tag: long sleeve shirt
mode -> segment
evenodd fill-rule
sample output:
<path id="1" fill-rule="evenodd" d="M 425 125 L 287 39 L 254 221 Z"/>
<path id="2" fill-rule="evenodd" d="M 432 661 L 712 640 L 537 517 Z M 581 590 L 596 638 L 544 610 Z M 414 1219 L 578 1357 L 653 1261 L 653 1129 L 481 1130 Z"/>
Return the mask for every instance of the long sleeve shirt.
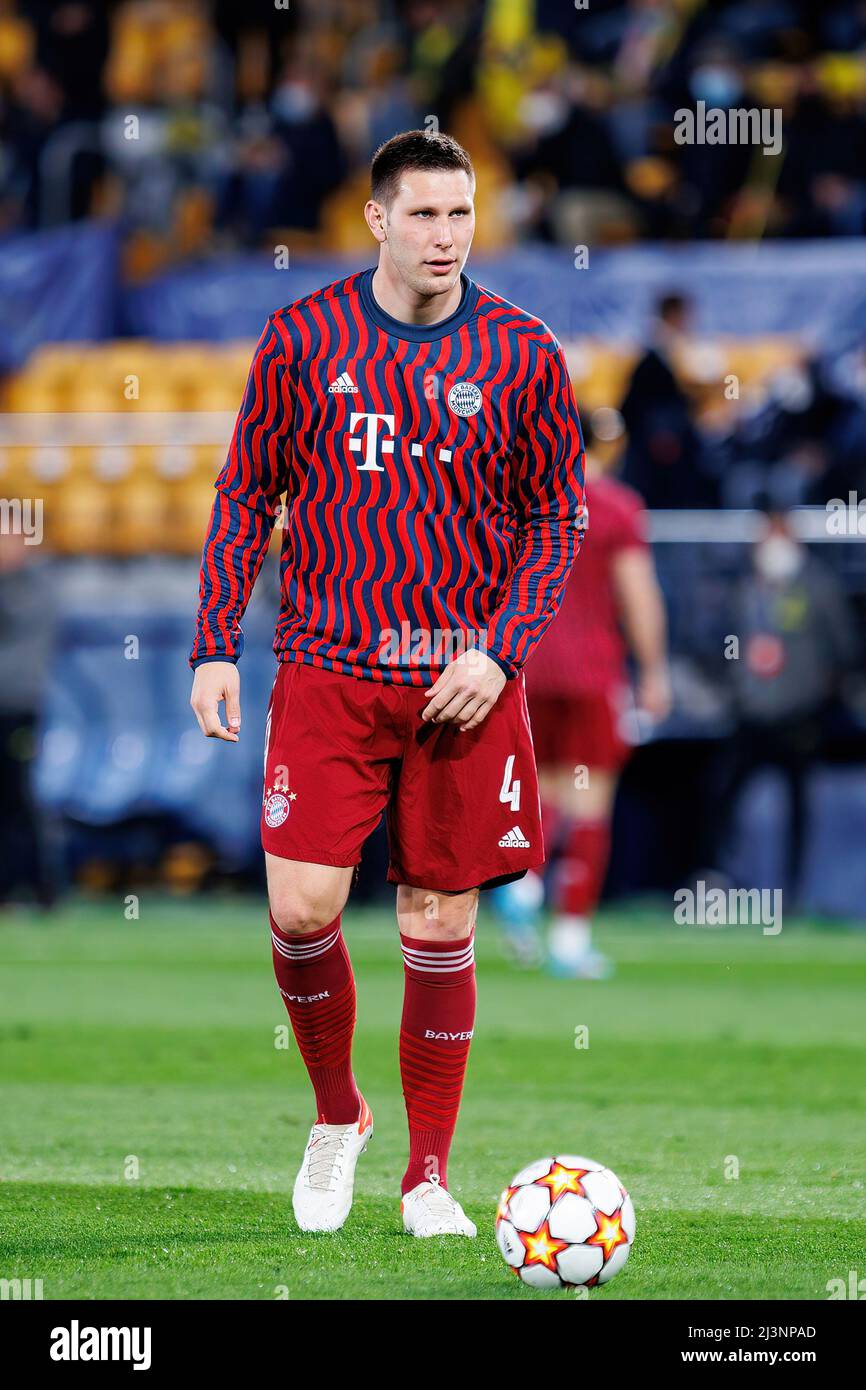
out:
<path id="1" fill-rule="evenodd" d="M 273 647 L 280 660 L 298 661 L 367 679 L 428 686 L 458 651 L 476 646 L 499 664 L 510 679 L 518 674 L 556 612 L 585 527 L 584 458 L 580 425 L 562 348 L 543 322 L 462 276 L 462 303 L 447 319 L 425 326 L 398 322 L 377 305 L 369 270 L 353 274 L 271 314 L 257 345 L 224 468 L 220 474 L 202 561 L 199 607 L 190 663 L 239 659 L 243 646 L 241 619 L 276 523 L 281 529 L 281 609 Z"/>

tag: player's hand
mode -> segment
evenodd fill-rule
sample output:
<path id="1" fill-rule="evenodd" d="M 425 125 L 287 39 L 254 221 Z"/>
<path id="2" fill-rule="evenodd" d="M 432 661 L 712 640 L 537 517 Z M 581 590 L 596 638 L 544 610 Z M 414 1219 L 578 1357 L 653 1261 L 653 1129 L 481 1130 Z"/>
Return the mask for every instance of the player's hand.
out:
<path id="1" fill-rule="evenodd" d="M 422 714 L 422 719 L 429 723 L 455 723 L 460 731 L 467 731 L 478 726 L 493 707 L 506 681 L 505 674 L 499 665 L 476 648 L 471 648 L 452 660 L 425 695 L 428 703 Z"/>
<path id="2" fill-rule="evenodd" d="M 666 667 L 644 669 L 639 675 L 637 687 L 637 706 L 651 717 L 654 722 L 661 723 L 670 713 L 672 698 L 669 675 Z"/>
<path id="3" fill-rule="evenodd" d="M 200 728 L 205 736 L 218 738 L 225 741 L 238 742 L 241 723 L 240 692 L 240 676 L 237 666 L 232 662 L 215 661 L 203 664 L 195 670 L 190 703 Z M 224 701 L 227 728 L 220 722 L 219 705 Z"/>

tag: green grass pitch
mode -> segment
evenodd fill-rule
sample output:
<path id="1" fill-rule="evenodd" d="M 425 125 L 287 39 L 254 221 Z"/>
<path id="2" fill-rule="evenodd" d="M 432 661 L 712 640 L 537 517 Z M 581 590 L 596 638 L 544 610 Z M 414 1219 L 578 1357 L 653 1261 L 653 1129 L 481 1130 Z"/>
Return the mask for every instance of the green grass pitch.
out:
<path id="1" fill-rule="evenodd" d="M 580 1152 L 612 1166 L 634 1197 L 638 1235 L 626 1269 L 591 1299 L 826 1299 L 828 1280 L 866 1274 L 866 1059 L 863 1054 L 866 935 L 799 924 L 769 938 L 756 927 L 675 928 L 669 916 L 611 910 L 603 914 L 597 939 L 618 963 L 616 978 L 599 984 L 561 982 L 510 968 L 487 916 L 479 925 L 479 1015 L 461 1116 L 450 1165 L 450 1184 L 480 1229 L 478 1240 L 414 1240 L 401 1232 L 398 1192 L 407 1145 L 396 1046 L 403 980 L 396 931 L 387 914 L 349 910 L 344 919 L 358 982 L 357 1075 L 374 1111 L 375 1135 L 358 1168 L 355 1207 L 342 1233 L 314 1237 L 295 1230 L 290 1188 L 312 1118 L 311 1095 L 295 1045 L 276 1047 L 287 1020 L 272 979 L 266 913 L 255 902 L 144 900 L 139 921 L 125 921 L 122 907 L 79 903 L 50 918 L 7 916 L 0 924 L 0 1107 L 0 1277 L 43 1279 L 44 1298 L 570 1298 L 526 1289 L 506 1270 L 493 1239 L 497 1194 L 518 1168 L 545 1153 Z M 574 1046 L 581 1025 L 588 1027 L 588 1048 Z"/>

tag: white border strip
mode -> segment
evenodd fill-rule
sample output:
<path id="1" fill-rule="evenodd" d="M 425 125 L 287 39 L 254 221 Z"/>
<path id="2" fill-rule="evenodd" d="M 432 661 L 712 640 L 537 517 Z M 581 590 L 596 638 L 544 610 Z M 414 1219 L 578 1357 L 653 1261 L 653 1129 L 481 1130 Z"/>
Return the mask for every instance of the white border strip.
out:
<path id="1" fill-rule="evenodd" d="M 133 409 L 123 412 L 0 412 L 0 446 L 37 446 L 41 448 L 66 448 L 72 446 L 126 447 L 132 445 L 183 444 L 193 446 L 225 446 L 230 439 L 237 416 L 236 411 L 151 411 Z"/>
<path id="2" fill-rule="evenodd" d="M 752 544 L 762 535 L 765 514 L 755 509 L 664 509 L 647 511 L 649 538 L 653 544 L 680 543 L 729 544 Z M 801 540 L 816 543 L 862 542 L 866 537 L 866 519 L 863 534 L 834 534 L 827 525 L 833 513 L 826 507 L 795 507 L 786 513 L 793 531 Z M 591 490 L 589 495 L 590 529 L 592 522 Z"/>

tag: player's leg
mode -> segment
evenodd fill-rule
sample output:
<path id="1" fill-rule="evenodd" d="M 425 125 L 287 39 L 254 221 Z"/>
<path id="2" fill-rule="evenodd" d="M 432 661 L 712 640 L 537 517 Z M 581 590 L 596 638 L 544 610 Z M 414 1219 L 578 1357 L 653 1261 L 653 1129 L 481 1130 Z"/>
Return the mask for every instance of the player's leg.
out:
<path id="1" fill-rule="evenodd" d="M 355 1020 L 355 985 L 349 954 L 341 931 L 341 915 L 350 887 L 353 868 L 293 861 L 266 853 L 274 970 L 298 1046 L 315 1093 L 317 1114 L 294 1185 L 293 1208 L 297 1222 L 304 1230 L 329 1231 L 341 1228 L 352 1206 L 355 1167 L 372 1134 L 372 1116 L 356 1085 L 350 1061 Z"/>
<path id="2" fill-rule="evenodd" d="M 334 1230 L 343 1224 L 351 1206 L 356 1161 L 373 1131 L 370 1111 L 359 1092 L 352 1072 L 351 1051 L 355 1019 L 355 990 L 350 958 L 342 935 L 341 915 L 364 841 L 379 819 L 388 797 L 390 759 L 398 749 L 380 746 L 392 723 L 382 717 L 381 694 L 371 683 L 295 663 L 281 666 L 272 695 L 265 760 L 262 841 L 266 855 L 274 970 L 315 1093 L 317 1112 L 292 1196 L 296 1218 L 304 1230 Z"/>
<path id="3" fill-rule="evenodd" d="M 404 1179 L 403 1214 L 406 1229 L 420 1235 L 443 1233 L 474 1234 L 474 1229 L 445 1186 L 445 1164 L 457 1115 L 474 1024 L 475 989 L 473 936 L 480 888 L 522 874 L 544 862 L 537 779 L 522 677 L 508 682 L 487 718 L 475 729 L 461 734 L 453 725 L 423 725 L 424 691 L 407 693 L 408 729 L 396 794 L 389 807 L 390 881 L 399 885 L 398 913 L 405 964 L 405 1001 L 401 1039 L 401 1065 L 410 1129 L 410 1163 Z"/>
<path id="4" fill-rule="evenodd" d="M 610 852 L 610 829 L 618 776 L 610 768 L 582 767 L 577 776 L 573 767 L 540 768 L 539 777 L 542 801 L 556 807 L 562 822 L 559 857 L 553 873 L 552 901 L 553 917 L 549 937 L 549 960 L 553 973 L 584 978 L 598 978 L 610 973 L 609 962 L 592 948 L 591 926 L 604 883 Z"/>
<path id="5" fill-rule="evenodd" d="M 623 732 L 630 695 L 623 687 L 583 691 L 568 700 L 556 739 L 546 745 L 540 778 L 542 800 L 559 819 L 558 856 L 549 876 L 553 920 L 549 940 L 549 966 L 555 974 L 577 978 L 603 978 L 612 972 L 612 963 L 591 947 L 591 923 L 601 894 L 609 860 L 611 825 L 617 782 L 633 748 Z"/>
<path id="6" fill-rule="evenodd" d="M 298 862 L 265 853 L 266 862 L 274 970 L 300 1052 L 314 1088 L 318 1123 L 345 1124 L 358 1119 L 360 1100 L 351 1067 L 351 1049 L 355 1018 L 355 986 L 349 955 L 341 929 L 341 916 L 350 887 L 353 868 Z"/>
<path id="7" fill-rule="evenodd" d="M 454 893 L 401 885 L 397 888 L 397 914 L 404 965 L 404 999 L 399 1046 L 400 1068 L 409 1129 L 409 1162 L 401 1184 L 404 1228 L 418 1237 L 445 1234 L 476 1235 L 476 1230 L 447 1189 L 447 1162 L 458 1114 L 474 1024 L 476 999 L 474 933 L 478 904 L 478 889 Z"/>

